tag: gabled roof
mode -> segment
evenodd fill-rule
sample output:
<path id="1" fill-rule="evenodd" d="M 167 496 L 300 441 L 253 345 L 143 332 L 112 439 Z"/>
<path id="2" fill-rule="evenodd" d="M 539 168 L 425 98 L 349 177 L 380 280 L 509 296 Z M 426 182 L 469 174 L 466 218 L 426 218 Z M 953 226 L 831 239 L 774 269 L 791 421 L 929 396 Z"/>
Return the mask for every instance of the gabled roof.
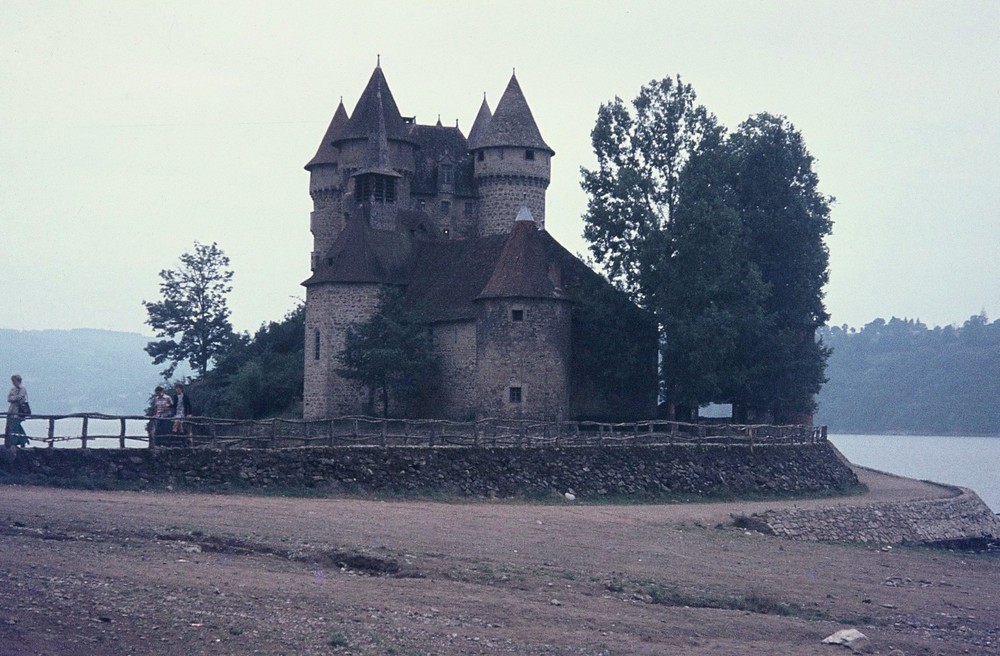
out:
<path id="1" fill-rule="evenodd" d="M 380 67 L 377 66 L 356 105 L 347 124 L 338 140 L 357 139 L 366 139 L 378 131 L 380 118 L 384 120 L 387 140 L 408 141 L 407 126 L 400 113 Z"/>
<path id="2" fill-rule="evenodd" d="M 485 129 L 481 137 L 477 137 L 475 148 L 505 146 L 533 148 L 555 153 L 543 140 L 519 85 L 515 75 L 512 75 L 507 87 L 497 106 L 496 110 Z"/>
<path id="3" fill-rule="evenodd" d="M 412 257 L 412 243 L 407 236 L 398 232 L 372 229 L 361 217 L 351 217 L 327 254 L 317 265 L 311 277 L 302 284 L 306 286 L 329 282 L 377 283 L 390 284 L 405 284 L 408 279 L 408 266 Z"/>
<path id="4" fill-rule="evenodd" d="M 484 133 L 492 117 L 492 114 L 484 92 L 483 101 L 468 135 L 468 147 L 470 150 L 475 149 L 481 140 Z"/>
<path id="5" fill-rule="evenodd" d="M 347 112 L 341 99 L 333 117 L 316 154 L 310 162 L 305 165 L 305 169 L 309 170 L 315 165 L 335 163 L 337 159 L 338 152 L 334 142 L 338 140 L 346 125 L 349 119 Z"/>

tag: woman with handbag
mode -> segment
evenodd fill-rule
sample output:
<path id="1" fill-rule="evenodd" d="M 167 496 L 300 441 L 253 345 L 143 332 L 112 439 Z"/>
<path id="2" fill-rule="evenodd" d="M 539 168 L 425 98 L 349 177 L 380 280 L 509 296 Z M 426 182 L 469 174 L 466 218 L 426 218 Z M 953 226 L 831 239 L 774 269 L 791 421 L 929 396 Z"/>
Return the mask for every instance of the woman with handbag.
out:
<path id="1" fill-rule="evenodd" d="M 22 377 L 15 373 L 11 378 L 13 387 L 8 394 L 7 400 L 9 404 L 7 414 L 7 423 L 5 435 L 5 446 L 24 446 L 28 444 L 29 440 L 22 426 L 22 418 L 31 414 L 26 388 L 22 384 Z"/>

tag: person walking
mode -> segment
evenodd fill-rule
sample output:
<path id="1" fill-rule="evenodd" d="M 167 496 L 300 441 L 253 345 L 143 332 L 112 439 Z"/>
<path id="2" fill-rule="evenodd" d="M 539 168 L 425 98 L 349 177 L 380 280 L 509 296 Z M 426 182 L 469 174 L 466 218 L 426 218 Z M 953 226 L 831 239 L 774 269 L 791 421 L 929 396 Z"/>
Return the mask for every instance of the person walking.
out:
<path id="1" fill-rule="evenodd" d="M 18 373 L 11 376 L 13 386 L 7 397 L 8 402 L 7 419 L 5 434 L 5 446 L 23 447 L 28 444 L 29 440 L 22 425 L 23 418 L 31 414 L 26 388 L 22 384 L 22 378 Z"/>

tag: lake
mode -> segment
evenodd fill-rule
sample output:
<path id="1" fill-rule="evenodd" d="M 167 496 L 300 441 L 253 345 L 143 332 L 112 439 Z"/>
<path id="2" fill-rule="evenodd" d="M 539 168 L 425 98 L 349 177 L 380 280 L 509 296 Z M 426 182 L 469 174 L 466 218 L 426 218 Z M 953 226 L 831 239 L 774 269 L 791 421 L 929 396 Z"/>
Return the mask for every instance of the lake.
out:
<path id="1" fill-rule="evenodd" d="M 1000 479 L 997 474 L 1000 463 L 1000 437 L 941 436 L 862 435 L 852 434 L 830 434 L 829 439 L 852 463 L 912 478 L 956 485 L 973 489 L 994 512 L 1000 511 Z"/>

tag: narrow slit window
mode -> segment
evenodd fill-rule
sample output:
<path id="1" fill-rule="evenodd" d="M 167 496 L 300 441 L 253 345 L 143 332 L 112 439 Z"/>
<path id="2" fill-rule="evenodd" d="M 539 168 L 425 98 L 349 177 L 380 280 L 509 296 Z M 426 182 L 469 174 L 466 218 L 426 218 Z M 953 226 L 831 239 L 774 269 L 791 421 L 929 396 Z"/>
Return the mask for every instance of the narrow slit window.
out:
<path id="1" fill-rule="evenodd" d="M 509 387 L 509 399 L 510 403 L 521 403 L 522 399 L 522 387 Z"/>
<path id="2" fill-rule="evenodd" d="M 315 329 L 314 338 L 314 360 L 320 360 L 320 350 L 321 346 L 320 331 Z"/>

